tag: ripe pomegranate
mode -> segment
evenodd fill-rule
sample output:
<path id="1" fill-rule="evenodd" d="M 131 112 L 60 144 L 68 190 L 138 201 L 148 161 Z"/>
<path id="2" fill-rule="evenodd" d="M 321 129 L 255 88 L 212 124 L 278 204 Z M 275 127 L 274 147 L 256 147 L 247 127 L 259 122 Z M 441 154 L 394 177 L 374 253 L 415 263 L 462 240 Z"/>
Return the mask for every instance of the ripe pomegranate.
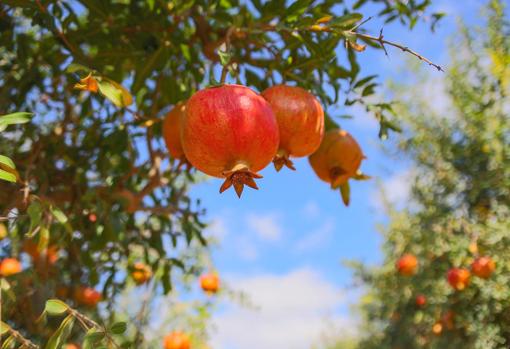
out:
<path id="1" fill-rule="evenodd" d="M 79 349 L 81 348 L 78 344 L 74 343 L 69 343 L 65 345 L 64 349 Z"/>
<path id="2" fill-rule="evenodd" d="M 39 252 L 38 244 L 32 240 L 26 240 L 23 244 L 23 251 L 29 255 L 32 259 L 34 264 L 42 265 L 46 264 L 47 265 L 52 265 L 56 263 L 59 257 L 59 247 L 55 245 L 51 245 L 46 248 L 47 249 Z"/>
<path id="3" fill-rule="evenodd" d="M 143 263 L 139 262 L 138 262 L 134 264 L 132 273 L 132 277 L 137 285 L 140 285 L 147 282 L 152 276 L 152 269 L 147 265 Z"/>
<path id="4" fill-rule="evenodd" d="M 185 114 L 185 103 L 179 101 L 175 106 L 166 116 L 163 122 L 163 127 L 162 131 L 165 142 L 170 154 L 173 158 L 178 160 L 182 163 L 187 163 L 187 161 L 182 147 L 180 130 L 181 120 Z"/>
<path id="5" fill-rule="evenodd" d="M 189 337 L 183 332 L 179 331 L 176 331 L 172 332 L 164 338 L 164 349 L 190 349 L 191 347 L 191 343 Z"/>
<path id="6" fill-rule="evenodd" d="M 257 173 L 269 164 L 275 156 L 279 140 L 278 127 L 275 116 L 266 100 L 247 87 L 238 85 L 224 85 L 220 87 L 207 88 L 196 93 L 187 101 L 185 117 L 181 121 L 181 140 L 186 157 L 191 164 L 202 172 L 215 177 L 226 178 L 220 189 L 221 193 L 233 185 L 236 192 L 240 198 L 245 185 L 258 190 L 254 179 L 263 177 Z"/>
<path id="7" fill-rule="evenodd" d="M 495 262 L 489 257 L 485 256 L 484 257 L 480 257 L 476 259 L 475 260 L 471 265 L 471 269 L 474 275 L 475 275 L 481 278 L 485 279 L 489 278 L 494 271 L 496 266 Z"/>
<path id="8" fill-rule="evenodd" d="M 415 302 L 418 307 L 424 307 L 426 305 L 427 301 L 426 296 L 422 294 L 420 294 L 416 296 Z"/>
<path id="9" fill-rule="evenodd" d="M 404 276 L 410 276 L 415 274 L 417 270 L 418 265 L 418 261 L 416 257 L 414 255 L 410 254 L 404 254 L 396 263 L 396 267 L 399 273 Z"/>
<path id="10" fill-rule="evenodd" d="M 220 282 L 218 275 L 214 273 L 208 273 L 210 274 L 205 274 L 200 277 L 200 283 L 201 287 L 205 292 L 213 294 L 217 292 L 219 288 Z"/>
<path id="11" fill-rule="evenodd" d="M 20 262 L 15 258 L 4 258 L 0 263 L 0 275 L 6 277 L 19 273 L 22 271 L 22 267 Z"/>
<path id="12" fill-rule="evenodd" d="M 360 147 L 353 137 L 345 130 L 334 129 L 327 132 L 318 150 L 309 157 L 310 164 L 319 178 L 328 183 L 330 183 L 332 188 L 337 188 L 346 183 L 348 179 L 354 176 L 359 168 L 362 160 L 365 158 Z"/>
<path id="13" fill-rule="evenodd" d="M 456 290 L 462 290 L 466 288 L 469 284 L 470 280 L 470 274 L 469 270 L 462 268 L 453 268 L 448 271 L 447 276 L 447 280 L 450 285 Z"/>
<path id="14" fill-rule="evenodd" d="M 295 171 L 292 161 L 288 157 L 301 157 L 310 155 L 318 149 L 324 135 L 324 112 L 317 98 L 307 91 L 299 87 L 295 87 L 283 85 L 278 85 L 269 88 L 262 92 L 262 96 L 269 102 L 277 120 L 279 128 L 280 142 L 278 151 L 273 161 L 276 170 L 279 171 L 284 165 Z"/>
<path id="15" fill-rule="evenodd" d="M 74 291 L 74 299 L 78 304 L 90 307 L 95 307 L 102 298 L 101 293 L 90 287 L 82 286 L 78 286 Z"/>

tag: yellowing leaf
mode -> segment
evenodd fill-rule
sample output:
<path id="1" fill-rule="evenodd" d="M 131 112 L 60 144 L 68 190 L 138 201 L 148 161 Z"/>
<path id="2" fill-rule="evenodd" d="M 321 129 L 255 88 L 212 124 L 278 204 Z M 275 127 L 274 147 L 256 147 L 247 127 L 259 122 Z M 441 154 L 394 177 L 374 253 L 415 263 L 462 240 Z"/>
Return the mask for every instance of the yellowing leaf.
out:
<path id="1" fill-rule="evenodd" d="M 129 91 L 124 87 L 118 83 L 114 81 L 107 78 L 102 78 L 99 82 L 99 90 L 101 94 L 102 94 L 114 104 L 118 107 L 125 107 L 133 103 L 133 99 Z"/>

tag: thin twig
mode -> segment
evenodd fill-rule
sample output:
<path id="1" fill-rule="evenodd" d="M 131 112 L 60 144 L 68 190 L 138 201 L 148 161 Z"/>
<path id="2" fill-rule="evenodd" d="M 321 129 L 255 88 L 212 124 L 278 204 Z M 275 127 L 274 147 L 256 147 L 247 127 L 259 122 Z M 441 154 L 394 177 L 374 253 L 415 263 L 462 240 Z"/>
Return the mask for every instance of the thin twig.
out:
<path id="1" fill-rule="evenodd" d="M 8 331 L 20 344 L 21 342 L 22 347 L 25 347 L 29 349 L 39 349 L 40 347 L 24 337 L 17 331 L 10 327 L 8 327 Z"/>
<path id="2" fill-rule="evenodd" d="M 225 37 L 225 52 L 229 53 L 230 55 L 231 45 L 231 36 L 236 28 L 232 26 L 227 31 Z M 227 62 L 223 67 L 222 69 L 220 81 L 221 84 L 224 84 L 227 76 L 228 71 L 228 67 L 230 62 Z"/>

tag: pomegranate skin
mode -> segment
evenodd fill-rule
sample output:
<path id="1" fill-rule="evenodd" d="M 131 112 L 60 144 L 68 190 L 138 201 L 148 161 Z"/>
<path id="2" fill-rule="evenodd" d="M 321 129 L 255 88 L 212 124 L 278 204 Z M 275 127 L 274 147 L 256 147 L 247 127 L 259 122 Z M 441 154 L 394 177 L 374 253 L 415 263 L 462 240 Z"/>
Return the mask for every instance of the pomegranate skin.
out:
<path id="1" fill-rule="evenodd" d="M 361 164 L 361 162 L 365 157 L 359 145 L 353 137 L 345 130 L 334 129 L 327 132 L 318 150 L 309 157 L 310 164 L 318 177 L 325 182 L 330 183 L 332 188 L 337 188 L 346 183 L 349 179 L 355 175 Z"/>
<path id="2" fill-rule="evenodd" d="M 471 277 L 469 270 L 462 268 L 453 268 L 448 271 L 447 276 L 447 280 L 451 287 L 458 291 L 462 291 L 463 290 L 469 285 L 470 281 L 470 275 Z"/>
<path id="3" fill-rule="evenodd" d="M 278 85 L 269 88 L 262 92 L 262 96 L 269 102 L 277 120 L 279 128 L 280 142 L 278 152 L 274 162 L 275 166 L 278 172 L 284 164 L 291 169 L 295 169 L 288 157 L 301 157 L 310 155 L 318 149 L 324 136 L 324 112 L 317 98 L 303 88 L 283 85 Z"/>
<path id="4" fill-rule="evenodd" d="M 180 131 L 181 120 L 184 116 L 185 112 L 185 103 L 179 101 L 175 106 L 166 116 L 163 122 L 163 128 L 162 130 L 164 139 L 168 150 L 172 158 L 185 161 L 185 157 L 184 152 L 182 147 Z"/>
<path id="5" fill-rule="evenodd" d="M 396 263 L 396 267 L 399 273 L 404 276 L 411 276 L 415 274 L 417 270 L 418 266 L 418 261 L 416 257 L 414 255 L 410 254 L 405 254 L 400 258 L 398 259 Z"/>
<path id="6" fill-rule="evenodd" d="M 189 162 L 200 171 L 212 176 L 227 179 L 220 191 L 225 190 L 233 184 L 239 196 L 244 184 L 257 188 L 253 179 L 262 177 L 255 173 L 261 170 L 271 162 L 277 151 L 279 140 L 278 126 L 274 115 L 267 101 L 252 90 L 244 86 L 236 85 L 224 85 L 220 87 L 208 88 L 197 92 L 187 101 L 185 117 L 181 121 L 181 139 L 185 155 Z"/>
<path id="7" fill-rule="evenodd" d="M 480 278 L 487 279 L 491 276 L 494 271 L 496 267 L 495 261 L 490 258 L 490 257 L 485 256 L 477 258 L 472 264 L 471 267 L 473 274 Z"/>

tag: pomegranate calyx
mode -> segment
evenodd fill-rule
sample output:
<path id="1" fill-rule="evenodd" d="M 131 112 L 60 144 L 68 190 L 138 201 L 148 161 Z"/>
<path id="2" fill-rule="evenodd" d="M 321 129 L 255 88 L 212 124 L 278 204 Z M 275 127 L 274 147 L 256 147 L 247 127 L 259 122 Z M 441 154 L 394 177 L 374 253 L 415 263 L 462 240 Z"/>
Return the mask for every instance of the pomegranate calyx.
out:
<path id="1" fill-rule="evenodd" d="M 243 164 L 236 164 L 231 170 L 225 171 L 224 170 L 223 174 L 226 178 L 220 189 L 220 193 L 222 193 L 228 189 L 233 185 L 237 195 L 240 198 L 242 194 L 245 185 L 257 190 L 259 189 L 254 180 L 264 177 L 254 172 L 249 169 L 247 165 Z"/>
<path id="2" fill-rule="evenodd" d="M 345 181 L 345 176 L 348 175 L 348 172 L 341 168 L 337 166 L 330 169 L 329 174 L 330 172 L 331 184 L 331 189 L 335 189 L 341 186 Z"/>
<path id="3" fill-rule="evenodd" d="M 278 172 L 285 166 L 292 170 L 296 170 L 292 161 L 290 160 L 288 152 L 282 149 L 279 149 L 273 160 L 273 163 L 276 170 Z"/>

